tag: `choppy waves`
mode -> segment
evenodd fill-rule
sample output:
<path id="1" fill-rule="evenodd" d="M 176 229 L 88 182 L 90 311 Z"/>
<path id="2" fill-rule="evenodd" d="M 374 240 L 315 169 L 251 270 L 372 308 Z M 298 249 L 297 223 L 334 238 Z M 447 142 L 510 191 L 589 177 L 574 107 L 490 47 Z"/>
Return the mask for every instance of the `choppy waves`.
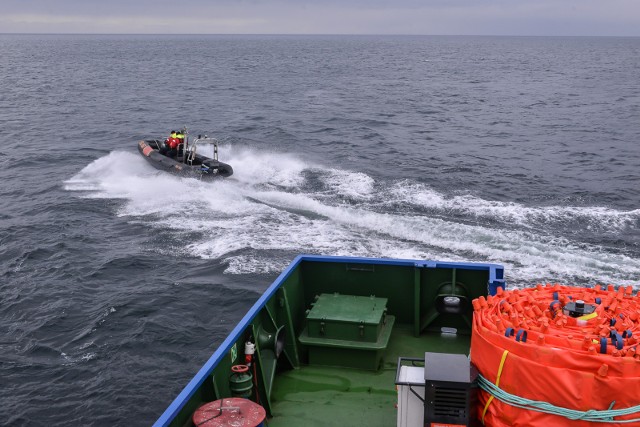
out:
<path id="1" fill-rule="evenodd" d="M 187 256 L 225 260 L 228 274 L 276 272 L 286 266 L 292 253 L 498 262 L 506 265 L 510 282 L 522 284 L 540 280 L 586 283 L 600 282 L 636 285 L 640 270 L 640 261 L 620 250 L 612 251 L 607 245 L 581 240 L 582 234 L 573 232 L 576 226 L 608 241 L 626 233 L 638 233 L 640 221 L 640 210 L 621 211 L 601 206 L 527 206 L 517 203 L 485 200 L 472 194 L 459 193 L 443 194 L 424 184 L 409 180 L 380 182 L 361 172 L 329 168 L 306 162 L 290 154 L 281 154 L 228 145 L 224 148 L 225 160 L 234 166 L 235 174 L 231 179 L 210 183 L 175 177 L 155 171 L 134 153 L 116 151 L 93 162 L 65 183 L 65 188 L 83 197 L 122 199 L 118 214 L 132 222 L 143 221 L 151 227 L 184 236 L 181 247 L 176 248 Z"/>

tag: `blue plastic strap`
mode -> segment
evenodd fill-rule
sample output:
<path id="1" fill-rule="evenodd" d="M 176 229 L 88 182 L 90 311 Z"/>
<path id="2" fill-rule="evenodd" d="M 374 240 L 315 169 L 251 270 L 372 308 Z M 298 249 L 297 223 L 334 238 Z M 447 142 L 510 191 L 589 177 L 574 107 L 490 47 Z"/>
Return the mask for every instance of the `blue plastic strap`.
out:
<path id="1" fill-rule="evenodd" d="M 549 308 L 552 315 L 552 318 L 555 318 L 556 314 L 556 309 L 553 307 L 556 305 L 560 306 L 560 301 L 556 299 L 550 303 Z"/>
<path id="2" fill-rule="evenodd" d="M 601 354 L 605 354 L 608 352 L 606 351 L 607 345 L 607 338 L 602 337 L 600 340 L 600 352 Z"/>
<path id="3" fill-rule="evenodd" d="M 614 318 L 613 317 L 610 321 L 610 326 L 615 326 L 616 322 L 616 319 Z"/>
<path id="4" fill-rule="evenodd" d="M 514 329 L 510 327 L 505 330 L 505 335 L 506 337 L 510 337 L 514 335 Z"/>
<path id="5" fill-rule="evenodd" d="M 623 347 L 623 340 L 622 336 L 618 333 L 616 333 L 612 336 L 611 341 L 612 339 L 612 345 L 614 345 L 617 350 L 621 350 Z"/>
<path id="6" fill-rule="evenodd" d="M 519 329 L 516 335 L 516 341 L 518 342 L 523 341 L 521 342 L 526 342 L 527 340 L 527 331 L 523 329 Z"/>
<path id="7" fill-rule="evenodd" d="M 601 299 L 602 298 L 599 297 L 595 298 L 595 303 L 599 305 L 600 303 L 601 305 Z"/>
<path id="8" fill-rule="evenodd" d="M 632 332 L 629 328 L 628 330 L 624 331 L 622 335 L 623 338 L 631 338 L 632 336 Z"/>
<path id="9" fill-rule="evenodd" d="M 557 291 L 553 293 L 553 299 L 555 300 L 559 300 L 559 295 Z"/>

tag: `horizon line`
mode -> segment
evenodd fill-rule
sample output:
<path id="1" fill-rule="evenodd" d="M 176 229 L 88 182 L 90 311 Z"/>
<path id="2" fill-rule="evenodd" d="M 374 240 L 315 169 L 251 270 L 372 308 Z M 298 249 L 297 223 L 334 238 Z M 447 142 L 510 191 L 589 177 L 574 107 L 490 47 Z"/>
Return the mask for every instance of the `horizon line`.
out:
<path id="1" fill-rule="evenodd" d="M 52 35 L 73 36 L 80 35 L 127 36 L 338 36 L 343 37 L 348 36 L 357 37 L 362 36 L 393 37 L 564 37 L 568 38 L 575 37 L 586 38 L 590 37 L 597 38 L 640 38 L 640 35 L 594 35 L 580 34 L 576 35 L 530 34 L 416 34 L 408 33 L 404 34 L 356 33 L 132 33 L 110 33 L 98 32 L 94 33 L 88 32 L 0 32 L 0 35 Z"/>

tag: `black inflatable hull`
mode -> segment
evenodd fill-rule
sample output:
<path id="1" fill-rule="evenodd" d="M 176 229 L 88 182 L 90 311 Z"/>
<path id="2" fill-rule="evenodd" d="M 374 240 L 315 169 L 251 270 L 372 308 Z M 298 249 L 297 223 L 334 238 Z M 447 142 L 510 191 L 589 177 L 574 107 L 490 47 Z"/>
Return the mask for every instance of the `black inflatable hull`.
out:
<path id="1" fill-rule="evenodd" d="M 180 176 L 187 177 L 192 177 L 206 180 L 229 177 L 233 174 L 232 166 L 201 155 L 196 155 L 191 164 L 185 163 L 161 154 L 158 149 L 161 145 L 161 142 L 157 140 L 143 140 L 138 143 L 138 151 L 154 168 Z"/>

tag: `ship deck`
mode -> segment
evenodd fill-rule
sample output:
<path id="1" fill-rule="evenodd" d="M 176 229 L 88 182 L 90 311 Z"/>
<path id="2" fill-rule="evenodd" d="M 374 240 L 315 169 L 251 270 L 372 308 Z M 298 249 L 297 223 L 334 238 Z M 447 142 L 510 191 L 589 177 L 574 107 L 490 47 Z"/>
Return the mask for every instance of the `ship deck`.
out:
<path id="1" fill-rule="evenodd" d="M 413 336 L 411 325 L 396 324 L 383 357 L 383 367 L 376 372 L 356 369 L 315 366 L 306 366 L 276 375 L 271 398 L 273 413 L 273 417 L 268 420 L 269 427 L 287 427 L 294 426 L 315 427 L 365 425 L 369 427 L 382 426 L 395 426 L 397 422 L 397 393 L 395 384 L 398 358 L 424 358 L 424 352 L 467 353 L 470 346 L 470 335 L 445 335 L 438 333 L 424 333 L 418 337 Z"/>

